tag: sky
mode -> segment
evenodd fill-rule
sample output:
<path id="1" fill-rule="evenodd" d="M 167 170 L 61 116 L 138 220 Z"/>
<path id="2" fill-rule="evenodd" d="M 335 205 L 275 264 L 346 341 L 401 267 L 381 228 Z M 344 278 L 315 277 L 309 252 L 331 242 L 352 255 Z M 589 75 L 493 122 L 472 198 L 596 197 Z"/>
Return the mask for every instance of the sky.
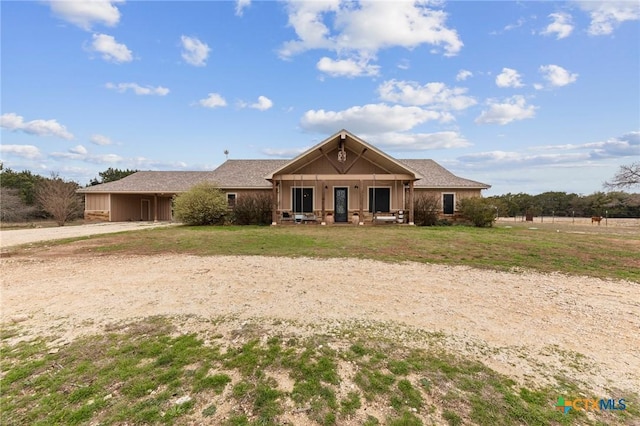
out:
<path id="1" fill-rule="evenodd" d="M 1 32 L 0 159 L 5 167 L 47 175 L 54 173 L 84 185 L 108 168 L 148 170 L 212 170 L 229 159 L 292 158 L 344 128 L 395 158 L 431 158 L 458 175 L 492 185 L 485 195 L 563 191 L 587 195 L 602 189 L 621 166 L 640 160 L 640 1 L 345 1 L 337 0 L 315 1 L 0 1 L 0 6 Z"/>

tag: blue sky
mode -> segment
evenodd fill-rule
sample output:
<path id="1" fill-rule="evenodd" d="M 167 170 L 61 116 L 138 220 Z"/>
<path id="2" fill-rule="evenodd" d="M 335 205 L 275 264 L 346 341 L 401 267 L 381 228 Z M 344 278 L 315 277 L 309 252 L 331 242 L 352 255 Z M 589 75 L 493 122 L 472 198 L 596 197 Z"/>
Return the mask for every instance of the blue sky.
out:
<path id="1" fill-rule="evenodd" d="M 291 158 L 344 127 L 396 158 L 432 158 L 458 175 L 493 185 L 487 195 L 514 192 L 538 193 L 553 190 L 589 194 L 598 190 L 623 165 L 640 159 L 640 1 L 511 2 L 380 1 L 346 2 L 337 0 L 306 2 L 241 0 L 233 2 L 201 1 L 1 1 L 1 159 L 6 167 L 47 175 L 54 172 L 84 185 L 108 167 L 147 170 L 212 170 L 225 160 L 224 150 L 234 159 Z"/>

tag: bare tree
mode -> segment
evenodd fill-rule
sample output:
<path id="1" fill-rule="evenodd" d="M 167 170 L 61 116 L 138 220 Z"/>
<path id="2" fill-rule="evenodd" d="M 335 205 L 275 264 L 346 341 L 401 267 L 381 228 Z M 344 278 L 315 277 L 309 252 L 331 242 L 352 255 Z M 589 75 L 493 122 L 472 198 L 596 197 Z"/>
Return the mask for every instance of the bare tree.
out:
<path id="1" fill-rule="evenodd" d="M 0 222 L 19 222 L 31 220 L 35 216 L 37 211 L 36 207 L 27 204 L 20 198 L 19 190 L 11 188 L 0 187 Z"/>
<path id="2" fill-rule="evenodd" d="M 79 186 L 74 182 L 68 182 L 53 174 L 50 179 L 45 179 L 38 183 L 36 190 L 36 200 L 41 206 L 43 210 L 50 214 L 59 226 L 64 226 L 65 223 L 79 216 L 82 211 L 82 204 L 76 191 Z"/>
<path id="3" fill-rule="evenodd" d="M 614 176 L 613 180 L 604 183 L 604 187 L 608 189 L 619 189 L 630 188 L 640 184 L 640 162 L 636 162 L 629 165 L 622 165 L 619 170 Z"/>

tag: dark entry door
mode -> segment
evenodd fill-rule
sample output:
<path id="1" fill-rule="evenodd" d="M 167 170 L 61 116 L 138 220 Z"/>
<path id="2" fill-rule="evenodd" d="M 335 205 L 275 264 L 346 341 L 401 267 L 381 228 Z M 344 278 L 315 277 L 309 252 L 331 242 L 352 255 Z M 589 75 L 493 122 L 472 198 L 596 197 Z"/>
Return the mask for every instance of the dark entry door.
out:
<path id="1" fill-rule="evenodd" d="M 454 214 L 454 194 L 443 194 L 443 213 L 446 214 Z"/>
<path id="2" fill-rule="evenodd" d="M 344 187 L 335 187 L 334 190 L 334 222 L 347 222 L 348 218 L 348 188 Z"/>

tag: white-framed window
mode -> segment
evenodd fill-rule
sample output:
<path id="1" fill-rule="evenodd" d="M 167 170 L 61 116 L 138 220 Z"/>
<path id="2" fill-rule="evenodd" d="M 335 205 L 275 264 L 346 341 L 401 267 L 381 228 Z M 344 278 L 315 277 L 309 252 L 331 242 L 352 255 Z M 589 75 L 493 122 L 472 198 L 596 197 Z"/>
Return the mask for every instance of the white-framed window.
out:
<path id="1" fill-rule="evenodd" d="M 448 215 L 453 215 L 455 211 L 455 193 L 442 193 L 442 204 L 443 214 Z"/>
<path id="2" fill-rule="evenodd" d="M 234 208 L 236 204 L 237 194 L 235 193 L 226 193 L 228 206 L 230 208 Z"/>

